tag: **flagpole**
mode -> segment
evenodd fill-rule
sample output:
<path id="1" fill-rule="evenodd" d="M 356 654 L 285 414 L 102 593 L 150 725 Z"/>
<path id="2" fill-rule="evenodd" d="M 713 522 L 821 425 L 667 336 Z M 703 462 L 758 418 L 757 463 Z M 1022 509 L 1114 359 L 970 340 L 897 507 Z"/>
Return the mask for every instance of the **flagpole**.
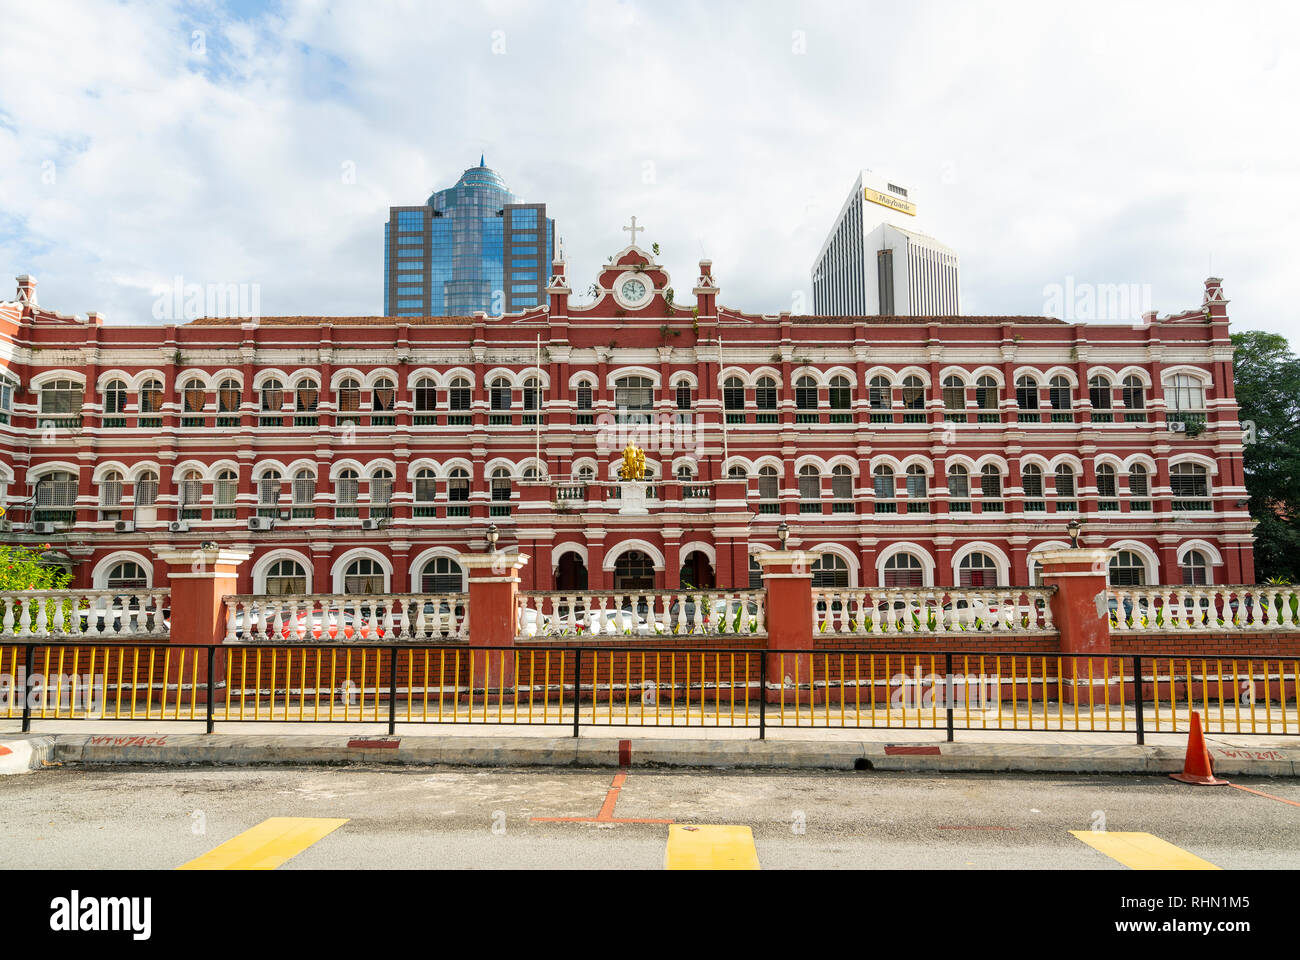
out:
<path id="1" fill-rule="evenodd" d="M 728 441 L 727 418 L 724 399 L 724 404 L 722 410 L 722 431 L 724 462 L 723 466 L 725 471 L 725 464 L 728 457 Z M 723 345 L 720 326 L 720 321 L 717 335 L 719 350 L 719 378 L 724 369 L 723 350 Z M 726 388 L 722 388 L 724 392 Z"/>
<path id="2" fill-rule="evenodd" d="M 544 406 L 543 379 L 542 381 L 540 334 L 537 335 L 537 360 L 536 364 L 537 370 L 538 395 L 537 400 L 535 457 L 538 467 L 539 479 L 543 477 L 543 470 L 540 455 L 541 426 Z"/>

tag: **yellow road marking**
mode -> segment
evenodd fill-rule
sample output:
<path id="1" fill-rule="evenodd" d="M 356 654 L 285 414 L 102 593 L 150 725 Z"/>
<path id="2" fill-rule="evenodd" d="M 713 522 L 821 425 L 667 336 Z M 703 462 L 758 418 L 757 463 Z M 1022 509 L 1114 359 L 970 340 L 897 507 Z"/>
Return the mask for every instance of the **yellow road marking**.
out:
<path id="1" fill-rule="evenodd" d="M 181 866 L 180 870 L 269 870 L 277 868 L 346 823 L 348 819 L 274 817 L 270 818 L 230 839 L 197 858 Z"/>
<path id="2" fill-rule="evenodd" d="M 1106 832 L 1071 830 L 1072 835 L 1102 853 L 1132 869 L 1141 870 L 1173 869 L 1184 870 L 1217 870 L 1221 868 L 1152 834 L 1143 832 Z"/>
<path id="3" fill-rule="evenodd" d="M 751 828 L 747 826 L 729 825 L 692 825 L 674 824 L 669 827 L 668 842 L 665 855 L 665 869 L 743 869 L 756 870 L 760 868 Z"/>

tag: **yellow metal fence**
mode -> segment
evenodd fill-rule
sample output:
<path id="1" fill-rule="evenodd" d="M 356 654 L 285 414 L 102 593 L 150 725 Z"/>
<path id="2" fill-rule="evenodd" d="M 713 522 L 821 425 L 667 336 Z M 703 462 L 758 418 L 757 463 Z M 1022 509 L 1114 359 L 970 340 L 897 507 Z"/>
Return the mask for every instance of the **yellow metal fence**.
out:
<path id="1" fill-rule="evenodd" d="M 20 720 L 25 730 L 41 720 L 149 720 L 206 722 L 325 722 L 512 724 L 582 726 L 766 728 L 1051 731 L 1135 734 L 1187 732 L 1191 712 L 1200 712 L 1207 733 L 1300 735 L 1296 696 L 1300 658 L 1129 657 L 826 650 L 774 652 L 760 649 L 544 646 L 489 649 L 452 646 L 353 644 L 186 646 L 151 644 L 9 644 L 0 645 L 0 720 Z"/>

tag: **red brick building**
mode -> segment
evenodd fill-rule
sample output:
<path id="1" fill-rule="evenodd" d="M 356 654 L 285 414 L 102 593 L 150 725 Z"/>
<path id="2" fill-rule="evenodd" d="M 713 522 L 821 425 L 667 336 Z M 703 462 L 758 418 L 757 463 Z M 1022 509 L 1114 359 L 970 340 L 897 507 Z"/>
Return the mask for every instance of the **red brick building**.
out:
<path id="1" fill-rule="evenodd" d="M 572 305 L 564 263 L 556 263 L 545 307 L 497 318 L 282 317 L 123 327 L 38 307 L 34 281 L 20 277 L 17 300 L 0 304 L 0 480 L 8 510 L 3 542 L 46 543 L 82 588 L 165 583 L 157 550 L 215 542 L 252 548 L 240 592 L 427 591 L 460 587 L 457 552 L 483 549 L 488 525 L 496 524 L 502 545 L 531 555 L 522 588 L 742 586 L 751 574 L 750 553 L 775 547 L 780 522 L 789 528 L 789 546 L 826 551 L 818 583 L 858 585 L 1028 584 L 1035 551 L 1066 545 L 1069 520 L 1084 521 L 1083 543 L 1118 549 L 1111 575 L 1119 583 L 1252 583 L 1254 575 L 1225 299 L 1218 279 L 1207 280 L 1201 307 L 1137 324 L 1070 324 L 1042 317 L 808 317 L 748 314 L 720 306 L 709 261 L 701 262 L 692 301 L 673 297 L 667 273 L 635 245 L 616 254 L 600 272 L 595 304 Z M 647 513 L 629 513 L 614 478 L 627 441 L 644 448 L 651 480 Z"/>

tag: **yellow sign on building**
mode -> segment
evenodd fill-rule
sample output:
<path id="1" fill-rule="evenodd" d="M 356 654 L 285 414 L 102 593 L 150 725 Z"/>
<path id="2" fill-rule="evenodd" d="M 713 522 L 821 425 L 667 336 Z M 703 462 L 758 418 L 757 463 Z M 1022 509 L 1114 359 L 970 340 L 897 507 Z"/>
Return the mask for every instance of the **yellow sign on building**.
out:
<path id="1" fill-rule="evenodd" d="M 864 191 L 864 198 L 868 201 L 893 209 L 910 216 L 916 216 L 916 205 L 908 201 L 867 187 Z"/>

